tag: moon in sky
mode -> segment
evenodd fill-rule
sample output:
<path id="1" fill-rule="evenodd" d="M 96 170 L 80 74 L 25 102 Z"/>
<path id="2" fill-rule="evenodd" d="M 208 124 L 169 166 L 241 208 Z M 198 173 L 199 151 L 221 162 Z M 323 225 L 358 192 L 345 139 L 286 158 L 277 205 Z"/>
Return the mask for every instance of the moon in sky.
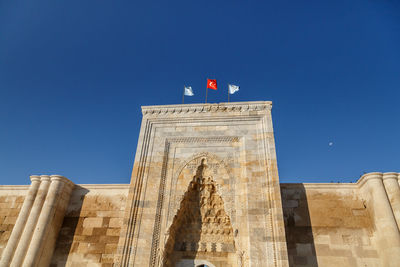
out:
<path id="1" fill-rule="evenodd" d="M 332 146 L 333 144 L 333 142 L 329 142 L 329 146 Z"/>

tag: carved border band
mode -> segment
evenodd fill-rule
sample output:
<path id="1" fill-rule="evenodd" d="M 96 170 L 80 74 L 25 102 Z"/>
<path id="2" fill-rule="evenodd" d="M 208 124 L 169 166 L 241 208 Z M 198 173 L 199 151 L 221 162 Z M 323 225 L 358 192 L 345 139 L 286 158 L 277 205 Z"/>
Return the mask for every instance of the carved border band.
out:
<path id="1" fill-rule="evenodd" d="M 175 114 L 184 113 L 193 113 L 216 112 L 233 112 L 240 111 L 238 112 L 250 111 L 254 111 L 271 110 L 272 106 L 272 102 L 268 101 L 261 101 L 257 102 L 233 102 L 229 103 L 209 104 L 200 104 L 178 105 L 150 106 L 142 106 L 142 111 L 143 115 L 150 114 L 158 114 L 177 113 Z"/>
<path id="2" fill-rule="evenodd" d="M 187 137 L 167 138 L 165 142 L 165 149 L 164 153 L 163 164 L 159 188 L 159 192 L 156 211 L 156 215 L 153 233 L 151 249 L 150 260 L 150 266 L 157 266 L 157 259 L 159 249 L 160 241 L 160 237 L 161 215 L 163 207 L 164 201 L 165 189 L 165 185 L 167 178 L 167 173 L 168 159 L 169 149 L 172 143 L 192 143 L 213 142 L 228 143 L 239 142 L 239 137 L 235 136 L 217 136 L 213 137 Z M 207 153 L 202 153 L 196 154 L 196 156 L 209 154 Z M 227 164 L 225 162 L 221 161 L 223 164 Z M 174 179 L 174 177 L 171 178 Z"/>

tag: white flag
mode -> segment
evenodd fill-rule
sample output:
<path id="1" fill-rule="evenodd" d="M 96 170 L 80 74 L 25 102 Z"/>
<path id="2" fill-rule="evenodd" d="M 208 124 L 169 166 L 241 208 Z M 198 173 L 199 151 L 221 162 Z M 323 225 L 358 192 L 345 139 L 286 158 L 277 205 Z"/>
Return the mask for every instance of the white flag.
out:
<path id="1" fill-rule="evenodd" d="M 239 91 L 239 86 L 230 84 L 228 84 L 229 88 L 229 94 L 233 94 L 238 91 Z"/>
<path id="2" fill-rule="evenodd" d="M 185 86 L 184 89 L 184 95 L 189 96 L 193 96 L 194 94 L 191 86 Z"/>

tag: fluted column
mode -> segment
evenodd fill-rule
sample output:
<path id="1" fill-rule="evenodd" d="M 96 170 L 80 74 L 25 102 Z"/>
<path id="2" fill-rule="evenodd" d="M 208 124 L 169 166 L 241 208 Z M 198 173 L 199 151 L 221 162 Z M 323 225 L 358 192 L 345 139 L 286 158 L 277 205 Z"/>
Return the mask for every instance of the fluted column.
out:
<path id="1" fill-rule="evenodd" d="M 57 175 L 51 175 L 51 183 L 40 215 L 38 219 L 37 225 L 31 241 L 22 266 L 38 266 L 39 262 L 41 262 L 40 266 L 46 265 L 51 258 L 52 252 L 54 249 L 55 244 L 55 239 L 53 238 L 48 239 L 49 235 L 52 231 L 58 233 L 61 226 L 61 223 L 52 224 L 53 221 L 56 220 L 55 215 L 57 208 L 62 210 L 62 218 L 64 217 L 64 213 L 68 203 L 70 194 L 74 184 L 64 177 Z M 42 253 L 45 246 L 46 250 L 45 255 Z M 63 197 L 63 194 L 68 196 L 67 198 Z M 57 221 L 62 222 L 62 219 Z"/>
<path id="2" fill-rule="evenodd" d="M 398 181 L 400 187 L 400 173 L 398 173 L 398 179 L 397 177 Z"/>
<path id="3" fill-rule="evenodd" d="M 39 176 L 41 180 L 40 186 L 28 219 L 23 232 L 22 233 L 21 238 L 17 247 L 13 258 L 10 265 L 12 267 L 20 267 L 23 261 L 35 228 L 36 226 L 37 220 L 39 216 L 42 209 L 43 204 L 45 200 L 50 183 L 50 176 L 46 175 Z"/>
<path id="4" fill-rule="evenodd" d="M 365 191 L 368 205 L 370 205 L 376 230 L 377 238 L 376 246 L 381 258 L 383 266 L 397 266 L 400 261 L 400 236 L 396 221 L 387 195 L 383 183 L 383 173 L 367 173 L 361 179 L 362 187 L 366 186 Z"/>
<path id="5" fill-rule="evenodd" d="M 74 184 L 66 178 L 59 175 L 43 175 L 41 176 L 31 176 L 32 183 L 23 204 L 14 227 L 0 261 L 0 267 L 12 266 L 13 267 L 27 266 L 31 267 L 42 266 L 48 266 L 50 263 L 55 244 L 69 201 Z"/>
<path id="6" fill-rule="evenodd" d="M 383 179 L 384 185 L 390 202 L 397 224 L 399 230 L 400 228 L 400 187 L 398 181 L 398 173 L 392 172 L 388 172 L 390 173 L 384 173 L 383 175 Z"/>
<path id="7" fill-rule="evenodd" d="M 20 211 L 12 232 L 5 248 L 3 252 L 0 264 L 1 267 L 9 266 L 9 265 L 19 241 L 23 230 L 26 224 L 27 220 L 37 194 L 41 180 L 40 176 L 30 176 L 31 181 L 31 185 L 28 192 Z"/>

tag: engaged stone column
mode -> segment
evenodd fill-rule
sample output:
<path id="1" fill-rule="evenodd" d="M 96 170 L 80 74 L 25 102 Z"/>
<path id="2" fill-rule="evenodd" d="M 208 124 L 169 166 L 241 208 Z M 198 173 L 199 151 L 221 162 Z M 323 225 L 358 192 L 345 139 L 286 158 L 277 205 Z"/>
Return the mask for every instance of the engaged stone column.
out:
<path id="1" fill-rule="evenodd" d="M 63 220 L 74 184 L 66 178 L 58 175 L 43 175 L 41 176 L 31 176 L 32 183 L 14 227 L 0 263 L 0 267 L 12 266 L 13 267 L 27 266 L 31 267 L 40 266 L 49 266 L 58 234 L 61 227 Z"/>
<path id="2" fill-rule="evenodd" d="M 37 225 L 24 260 L 23 266 L 45 266 L 49 265 L 57 236 L 60 229 L 67 206 L 69 201 L 69 197 L 74 184 L 64 177 L 57 175 L 51 175 L 51 182 L 46 199 L 44 203 L 42 211 L 38 220 Z M 47 251 L 44 251 L 45 247 Z"/>
<path id="3" fill-rule="evenodd" d="M 398 181 L 398 173 L 392 172 L 390 173 L 384 173 L 383 176 L 383 180 L 388 197 L 397 223 L 398 229 L 400 229 L 400 187 Z"/>
<path id="4" fill-rule="evenodd" d="M 28 192 L 23 204 L 12 232 L 5 248 L 3 252 L 2 257 L 0 262 L 0 266 L 7 266 L 9 265 L 19 241 L 23 230 L 27 221 L 30 212 L 38 191 L 41 179 L 40 176 L 30 176 L 31 181 L 31 185 Z"/>
<path id="5" fill-rule="evenodd" d="M 398 181 L 400 187 L 400 173 L 398 173 L 398 179 L 397 177 Z"/>
<path id="6" fill-rule="evenodd" d="M 50 182 L 50 177 L 46 175 L 40 176 L 41 180 L 40 186 L 38 192 L 28 219 L 23 231 L 15 253 L 10 266 L 14 267 L 18 267 L 22 264 L 32 236 L 45 199 L 48 189 Z"/>
<path id="7" fill-rule="evenodd" d="M 382 178 L 383 178 L 383 173 L 370 173 L 363 175 L 361 183 L 365 183 L 366 188 L 364 188 L 369 205 L 371 205 L 371 210 L 373 214 L 373 218 L 376 229 L 377 241 L 377 246 L 383 266 L 397 266 L 400 261 L 400 236 L 396 221 L 388 198 L 384 186 Z"/>

